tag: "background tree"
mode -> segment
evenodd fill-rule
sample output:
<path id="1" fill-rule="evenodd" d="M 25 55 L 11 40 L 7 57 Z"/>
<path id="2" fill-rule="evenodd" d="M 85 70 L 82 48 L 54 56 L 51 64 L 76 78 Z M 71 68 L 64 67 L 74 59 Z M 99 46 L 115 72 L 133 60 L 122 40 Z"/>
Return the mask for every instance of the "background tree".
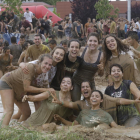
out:
<path id="1" fill-rule="evenodd" d="M 60 13 L 58 13 L 56 12 L 56 8 L 54 8 L 53 13 L 59 17 L 60 17 Z"/>
<path id="2" fill-rule="evenodd" d="M 57 2 L 62 0 L 35 0 L 35 2 L 44 2 L 51 5 L 56 5 L 56 1 Z"/>
<path id="3" fill-rule="evenodd" d="M 87 21 L 87 18 L 90 17 L 91 19 L 96 18 L 97 11 L 96 11 L 94 7 L 95 3 L 99 0 L 74 0 L 72 1 L 70 0 L 71 4 L 72 12 L 73 10 L 72 16 L 73 20 L 76 16 L 77 17 L 82 20 L 82 22 L 84 25 Z"/>
<path id="4" fill-rule="evenodd" d="M 118 16 L 119 9 L 118 8 L 114 9 L 114 6 L 110 4 L 111 3 L 107 0 L 98 0 L 100 1 L 96 2 L 95 6 L 94 6 L 97 11 L 96 19 L 102 19 L 100 18 L 105 19 L 106 19 L 110 17 L 117 18 Z M 110 13 L 114 12 L 112 16 Z"/>
<path id="5" fill-rule="evenodd" d="M 140 17 L 140 3 L 139 5 L 136 1 L 136 4 L 131 7 L 131 18 L 133 19 L 137 17 Z"/>
<path id="6" fill-rule="evenodd" d="M 22 4 L 21 0 L 4 0 L 3 3 L 5 4 L 1 4 L 2 8 L 5 8 L 5 11 L 9 11 L 9 10 L 14 12 L 17 16 L 22 17 L 23 15 L 23 10 L 21 6 Z"/>

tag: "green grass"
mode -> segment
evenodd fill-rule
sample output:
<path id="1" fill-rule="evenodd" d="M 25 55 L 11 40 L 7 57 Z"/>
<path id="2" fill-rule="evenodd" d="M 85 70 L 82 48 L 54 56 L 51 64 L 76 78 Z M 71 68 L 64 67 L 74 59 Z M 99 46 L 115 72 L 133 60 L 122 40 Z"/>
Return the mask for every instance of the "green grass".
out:
<path id="1" fill-rule="evenodd" d="M 19 129 L 14 128 L 10 127 L 2 128 L 1 125 L 1 121 L 0 123 L 0 140 L 85 140 L 82 136 L 76 133 L 68 132 L 63 131 L 57 132 L 54 134 L 48 134 L 44 132 L 43 133 L 36 131 L 30 130 L 21 126 L 20 125 Z"/>

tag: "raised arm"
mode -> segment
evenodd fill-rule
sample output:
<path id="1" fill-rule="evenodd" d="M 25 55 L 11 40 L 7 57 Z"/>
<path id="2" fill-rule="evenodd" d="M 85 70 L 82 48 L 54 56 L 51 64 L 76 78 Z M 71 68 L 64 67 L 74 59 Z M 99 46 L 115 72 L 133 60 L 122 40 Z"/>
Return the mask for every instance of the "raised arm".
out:
<path id="1" fill-rule="evenodd" d="M 46 19 L 48 12 L 44 15 L 43 20 L 45 20 Z"/>
<path id="2" fill-rule="evenodd" d="M 105 94 L 103 96 L 108 100 L 114 102 L 116 102 L 117 105 L 125 105 L 137 103 L 140 103 L 140 100 L 135 99 L 137 100 L 133 100 L 122 98 L 116 98 L 109 96 Z"/>
<path id="3" fill-rule="evenodd" d="M 62 105 L 65 107 L 74 109 L 78 110 L 78 108 L 79 110 L 78 105 L 80 101 L 73 102 L 65 101 L 63 102 L 58 99 L 57 98 L 57 97 L 52 94 L 51 94 L 53 98 L 53 101 L 51 102 Z"/>

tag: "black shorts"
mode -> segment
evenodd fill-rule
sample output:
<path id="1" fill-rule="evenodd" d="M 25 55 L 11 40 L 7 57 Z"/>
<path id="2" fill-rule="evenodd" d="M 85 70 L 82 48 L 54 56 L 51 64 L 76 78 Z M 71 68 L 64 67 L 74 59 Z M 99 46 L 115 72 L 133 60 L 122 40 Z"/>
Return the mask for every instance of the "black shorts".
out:
<path id="1" fill-rule="evenodd" d="M 31 31 L 31 27 L 24 27 L 26 31 L 27 28 L 30 28 Z"/>

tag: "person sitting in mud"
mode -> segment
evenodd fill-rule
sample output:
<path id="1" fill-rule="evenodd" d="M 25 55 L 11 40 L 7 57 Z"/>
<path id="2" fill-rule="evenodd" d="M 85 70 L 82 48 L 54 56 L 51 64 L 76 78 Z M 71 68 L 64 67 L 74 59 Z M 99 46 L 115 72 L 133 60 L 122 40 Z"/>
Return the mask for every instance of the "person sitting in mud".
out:
<path id="1" fill-rule="evenodd" d="M 140 92 L 139 90 L 133 82 L 129 80 L 123 80 L 123 68 L 118 64 L 113 64 L 112 66 L 111 64 L 110 71 L 111 77 L 114 83 L 112 86 L 108 86 L 105 91 L 105 94 L 115 98 L 120 98 L 131 99 L 131 100 L 135 98 L 140 99 Z M 119 125 L 125 125 L 125 127 L 132 127 L 136 125 L 140 124 L 140 116 L 134 104 L 130 105 L 118 105 L 117 108 L 117 121 Z"/>
<path id="2" fill-rule="evenodd" d="M 112 127 L 118 127 L 118 126 L 114 121 L 110 114 L 105 111 L 101 109 L 101 104 L 103 101 L 103 95 L 100 91 L 96 90 L 94 91 L 93 91 L 90 97 L 90 99 L 91 109 L 83 109 L 78 116 L 74 122 L 70 122 L 64 119 L 57 114 L 54 115 L 54 118 L 57 122 L 57 120 L 62 122 L 64 124 L 69 126 L 72 125 L 78 125 L 78 124 L 88 127 L 94 127 L 104 123 L 110 125 Z"/>
<path id="3" fill-rule="evenodd" d="M 22 100 L 22 98 L 25 94 L 30 93 L 38 93 L 36 94 L 43 92 L 44 95 L 48 89 L 49 90 L 54 91 L 53 89 L 45 88 L 38 88 L 31 85 L 31 83 L 35 77 L 36 78 L 39 74 L 44 73 L 45 73 L 51 69 L 52 63 L 52 57 L 48 54 L 44 54 L 39 57 L 39 61 L 38 63 L 34 65 L 32 64 L 28 64 L 27 67 L 29 70 L 29 74 L 24 74 L 21 68 L 20 67 L 17 69 L 11 72 L 6 73 L 1 79 L 0 82 L 0 93 L 3 106 L 4 110 L 2 125 L 2 127 L 8 125 L 13 114 L 14 108 L 14 103 L 16 104 L 21 111 L 22 113 L 22 115 L 18 121 L 20 122 L 25 120 L 29 117 L 31 113 L 28 102 L 23 103 Z"/>
<path id="4" fill-rule="evenodd" d="M 61 105 L 56 104 L 52 103 L 52 101 L 53 97 L 49 95 L 54 94 L 49 92 L 44 94 L 44 93 L 37 95 L 31 96 L 33 95 L 26 95 L 24 96 L 22 101 L 24 102 L 31 101 L 42 101 L 41 104 L 41 105 L 36 112 L 31 115 L 22 125 L 26 127 L 41 126 L 46 123 L 48 123 L 55 122 L 54 118 L 54 114 L 58 114 L 62 117 L 64 118 L 68 117 L 72 115 L 72 110 Z M 62 102 L 66 101 L 70 102 L 71 100 L 71 96 L 70 91 L 71 91 L 73 87 L 72 85 L 72 81 L 70 77 L 64 77 L 62 80 L 60 87 L 60 91 L 56 91 L 56 98 L 57 98 Z"/>
<path id="5" fill-rule="evenodd" d="M 52 102 L 55 103 L 59 104 L 60 105 L 64 105 L 62 106 L 77 110 L 82 111 L 80 110 L 86 109 L 90 109 L 92 104 L 90 102 L 90 98 L 92 91 L 93 88 L 90 82 L 89 81 L 85 81 L 81 83 L 81 92 L 84 98 L 84 100 L 74 101 L 76 102 L 70 102 L 66 101 L 62 102 L 55 97 L 54 98 Z M 117 117 L 116 119 L 116 106 L 119 105 L 124 105 L 136 103 L 140 103 L 140 100 L 132 100 L 121 98 L 114 98 L 109 96 L 105 94 L 103 94 L 104 100 L 102 104 L 102 109 L 106 111 L 112 116 L 115 121 L 116 121 Z"/>

